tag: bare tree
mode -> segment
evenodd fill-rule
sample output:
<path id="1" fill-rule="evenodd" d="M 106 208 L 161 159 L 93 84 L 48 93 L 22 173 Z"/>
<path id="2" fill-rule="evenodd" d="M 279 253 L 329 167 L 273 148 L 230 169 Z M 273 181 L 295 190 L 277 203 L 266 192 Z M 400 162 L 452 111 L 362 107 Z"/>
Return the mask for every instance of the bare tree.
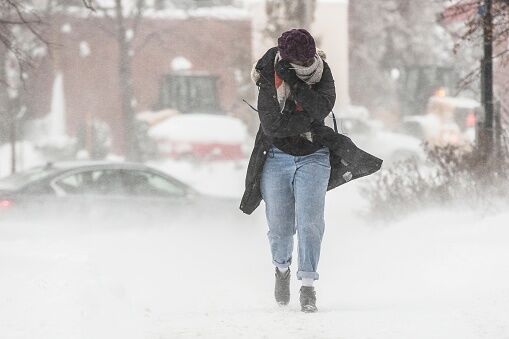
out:
<path id="1" fill-rule="evenodd" d="M 453 5 L 449 7 L 441 14 L 440 19 L 445 22 L 459 20 L 464 20 L 464 29 L 455 32 L 456 41 L 454 47 L 456 53 L 463 45 L 476 46 L 481 50 L 483 42 L 483 32 L 484 26 L 483 19 L 486 13 L 485 4 L 485 0 L 459 0 Z M 509 64 L 509 47 L 506 43 L 509 38 L 509 0 L 493 0 L 491 11 L 493 26 L 490 38 L 495 46 L 497 46 L 497 51 L 493 56 L 493 60 L 500 62 L 501 66 Z M 463 87 L 467 86 L 477 79 L 481 73 L 480 67 L 475 67 L 462 79 L 461 86 Z"/>
<path id="2" fill-rule="evenodd" d="M 291 28 L 304 28 L 309 29 L 314 19 L 314 14 L 316 6 L 316 0 L 266 0 L 265 5 L 265 9 L 267 17 L 267 26 L 264 31 L 265 36 L 273 41 L 279 37 L 282 32 Z"/>
<path id="3" fill-rule="evenodd" d="M 48 11 L 41 13 L 30 7 L 32 1 L 8 0 L 1 0 L 0 5 L 0 143 L 11 141 L 11 168 L 12 172 L 16 171 L 15 145 L 18 138 L 17 131 L 18 120 L 24 111 L 24 107 L 20 93 L 24 88 L 27 79 L 28 69 L 34 67 L 34 59 L 37 53 L 51 44 L 44 36 L 43 30 L 48 26 L 46 22 Z M 84 5 L 92 10 L 92 0 L 82 0 Z M 48 0 L 47 10 L 53 5 L 53 0 Z"/>
<path id="4" fill-rule="evenodd" d="M 36 45 L 47 43 L 38 31 L 43 22 L 36 12 L 28 9 L 21 1 L 15 0 L 4 0 L 0 2 L 0 143 L 9 141 L 11 145 L 11 171 L 13 174 L 16 170 L 16 157 L 15 155 L 17 135 L 17 121 L 24 109 L 19 99 L 19 90 L 24 87 L 27 68 L 32 66 L 32 57 L 31 53 Z"/>
<path id="5" fill-rule="evenodd" d="M 107 24 L 112 25 L 114 29 L 105 25 L 101 28 L 115 40 L 118 46 L 118 72 L 119 80 L 124 133 L 124 145 L 126 152 L 126 158 L 130 160 L 137 161 L 141 160 L 141 152 L 137 141 L 135 117 L 135 112 L 136 100 L 133 89 L 132 62 L 133 57 L 137 49 L 133 43 L 140 24 L 143 18 L 144 12 L 148 6 L 144 0 L 136 0 L 135 4 L 131 9 L 127 5 L 127 1 L 123 0 L 115 0 L 111 7 L 105 7 L 95 4 L 90 0 L 83 0 L 92 11 L 101 13 L 106 19 Z"/>
<path id="6" fill-rule="evenodd" d="M 364 105 L 374 111 L 381 109 L 395 113 L 399 110 L 401 114 L 416 114 L 423 111 L 429 98 L 438 83 L 443 82 L 442 77 L 453 78 L 462 65 L 464 60 L 454 60 L 452 51 L 453 43 L 451 36 L 441 25 L 436 18 L 446 5 L 442 2 L 431 1 L 424 4 L 418 1 L 396 0 L 371 1 L 367 0 L 357 0 L 349 3 L 349 36 L 350 40 L 349 57 L 350 74 L 355 75 L 350 78 L 350 90 L 353 102 Z M 409 79 L 413 82 L 412 86 L 408 83 Z"/>
<path id="7" fill-rule="evenodd" d="M 31 63 L 31 59 L 27 50 L 23 48 L 23 43 L 33 39 L 45 42 L 44 38 L 40 34 L 39 29 L 42 24 L 42 20 L 36 12 L 27 8 L 21 1 L 15 0 L 3 0 L 0 4 L 0 51 L 5 59 L 7 54 L 14 57 L 16 64 L 19 69 L 18 75 L 21 78 L 25 70 Z M 0 80 L 5 85 L 9 86 L 6 73 L 0 73 Z M 3 63 L 1 72 L 6 72 Z"/>
<path id="8" fill-rule="evenodd" d="M 458 41 L 455 47 L 456 49 L 464 44 L 474 45 L 478 50 L 482 50 L 483 54 L 480 65 L 474 68 L 463 80 L 464 86 L 481 77 L 481 96 L 484 112 L 480 127 L 477 132 L 481 160 L 486 161 L 491 157 L 501 152 L 501 127 L 507 124 L 507 118 L 509 114 L 506 97 L 509 92 L 509 88 L 502 86 L 498 98 L 495 98 L 494 63 L 497 62 L 501 69 L 507 68 L 509 57 L 509 47 L 507 43 L 509 36 L 509 0 L 460 0 L 442 14 L 442 19 L 452 21 L 459 19 L 465 20 L 465 28 L 458 36 Z M 497 100 L 502 106 L 495 105 Z"/>
<path id="9" fill-rule="evenodd" d="M 162 37 L 168 30 L 156 30 L 146 33 L 141 39 L 137 38 L 139 28 L 147 14 L 148 9 L 162 9 L 166 7 L 172 7 L 189 9 L 197 6 L 197 1 L 187 0 L 172 0 L 149 3 L 144 0 L 127 1 L 123 0 L 114 0 L 112 7 L 105 7 L 93 2 L 93 0 L 83 0 L 92 11 L 100 13 L 105 19 L 102 29 L 113 38 L 118 46 L 118 71 L 124 132 L 124 145 L 126 152 L 126 158 L 133 161 L 140 161 L 143 155 L 141 150 L 139 130 L 135 117 L 135 110 L 137 103 L 133 87 L 132 60 L 150 41 L 158 41 L 166 48 L 170 48 Z M 227 0 L 210 1 L 210 4 L 220 5 L 229 2 Z"/>

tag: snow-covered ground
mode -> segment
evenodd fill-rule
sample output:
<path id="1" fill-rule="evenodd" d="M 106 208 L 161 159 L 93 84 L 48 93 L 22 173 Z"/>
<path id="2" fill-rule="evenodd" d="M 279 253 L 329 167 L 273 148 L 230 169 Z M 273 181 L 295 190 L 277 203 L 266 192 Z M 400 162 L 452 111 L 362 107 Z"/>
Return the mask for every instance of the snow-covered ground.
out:
<path id="1" fill-rule="evenodd" d="M 327 196 L 326 228 L 319 271 L 321 278 L 317 284 L 318 314 L 302 314 L 298 304 L 298 284 L 293 266 L 292 299 L 289 307 L 279 308 L 273 300 L 273 273 L 266 234 L 263 202 L 251 217 L 259 221 L 256 225 L 226 224 L 216 220 L 198 223 L 174 223 L 166 219 L 158 225 L 127 225 L 123 228 L 95 225 L 30 224 L 0 225 L 0 339 L 21 338 L 137 338 L 350 338 L 402 339 L 459 338 L 509 338 L 509 213 L 482 218 L 472 211 L 425 211 L 393 224 L 370 223 L 358 215 L 367 205 L 357 191 L 364 178 L 329 192 Z M 215 181 L 204 190 L 213 191 L 223 183 L 231 194 L 242 190 L 244 167 L 224 164 L 192 171 L 190 166 L 181 163 L 181 168 L 166 163 L 160 165 L 185 180 L 197 184 Z"/>

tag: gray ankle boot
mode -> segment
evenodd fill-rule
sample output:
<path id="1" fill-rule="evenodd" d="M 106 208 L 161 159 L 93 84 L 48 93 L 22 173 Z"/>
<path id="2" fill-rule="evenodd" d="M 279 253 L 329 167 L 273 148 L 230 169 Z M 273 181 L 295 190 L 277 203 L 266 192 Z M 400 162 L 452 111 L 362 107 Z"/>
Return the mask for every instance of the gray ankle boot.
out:
<path id="1" fill-rule="evenodd" d="M 275 271 L 275 298 L 278 304 L 283 305 L 287 305 L 290 300 L 290 269 L 283 273 L 282 274 L 276 266 Z"/>
<path id="2" fill-rule="evenodd" d="M 317 311 L 316 302 L 316 293 L 313 286 L 302 286 L 300 290 L 300 297 L 301 311 L 308 313 L 312 313 Z"/>

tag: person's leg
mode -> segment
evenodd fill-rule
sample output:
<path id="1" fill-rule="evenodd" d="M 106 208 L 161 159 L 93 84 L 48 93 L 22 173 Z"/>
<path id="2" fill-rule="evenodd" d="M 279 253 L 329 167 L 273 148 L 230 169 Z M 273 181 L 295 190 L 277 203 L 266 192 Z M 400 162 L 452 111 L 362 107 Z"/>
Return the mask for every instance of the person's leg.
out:
<path id="1" fill-rule="evenodd" d="M 326 146 L 312 154 L 298 157 L 296 162 L 297 166 L 294 185 L 296 217 L 296 225 L 298 237 L 298 256 L 299 262 L 297 274 L 297 278 L 303 281 L 305 286 L 312 285 L 313 281 L 318 279 L 317 267 L 320 255 L 321 243 L 325 225 L 324 216 L 325 198 L 331 169 L 329 157 L 329 150 Z"/>
<path id="2" fill-rule="evenodd" d="M 290 266 L 292 259 L 293 245 L 294 241 L 293 237 L 296 231 L 295 226 L 295 202 L 293 188 L 293 183 L 296 166 L 294 160 L 294 156 L 287 154 L 273 146 L 268 155 L 263 169 L 260 183 L 261 187 L 261 194 L 266 206 L 266 216 L 269 229 L 267 233 L 271 249 L 273 264 L 278 268 L 283 269 Z"/>

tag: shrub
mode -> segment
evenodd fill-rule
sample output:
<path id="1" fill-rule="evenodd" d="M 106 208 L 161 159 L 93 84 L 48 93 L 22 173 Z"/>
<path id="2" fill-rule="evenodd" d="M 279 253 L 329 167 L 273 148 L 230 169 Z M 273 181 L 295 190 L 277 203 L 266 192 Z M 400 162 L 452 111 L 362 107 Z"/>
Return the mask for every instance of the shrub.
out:
<path id="1" fill-rule="evenodd" d="M 489 213 L 496 211 L 500 205 L 509 195 L 509 160 L 507 142 L 499 151 L 486 162 L 479 148 L 475 147 L 469 150 L 452 145 L 438 146 L 424 145 L 427 161 L 425 166 L 419 166 L 413 159 L 397 163 L 393 167 L 380 171 L 363 189 L 363 193 L 368 198 L 370 205 L 369 217 L 375 217 L 379 219 L 395 219 L 424 208 L 442 206 L 442 207 L 465 206 L 471 208 L 480 209 L 484 212 Z"/>

